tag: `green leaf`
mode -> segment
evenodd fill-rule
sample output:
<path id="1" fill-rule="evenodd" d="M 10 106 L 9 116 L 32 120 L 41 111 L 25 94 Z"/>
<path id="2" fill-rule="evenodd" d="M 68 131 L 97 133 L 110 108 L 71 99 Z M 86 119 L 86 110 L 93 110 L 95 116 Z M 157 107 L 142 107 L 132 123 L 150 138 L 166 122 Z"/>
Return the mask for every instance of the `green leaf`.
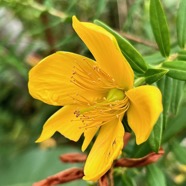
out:
<path id="1" fill-rule="evenodd" d="M 176 160 L 178 160 L 181 164 L 185 164 L 186 166 L 186 157 L 185 159 L 186 155 L 186 149 L 185 147 L 180 145 L 178 141 L 175 139 L 171 141 L 171 146 L 173 154 L 174 153 Z"/>
<path id="2" fill-rule="evenodd" d="M 169 76 L 165 76 L 164 83 L 164 87 L 163 102 L 163 118 L 164 130 L 167 126 L 167 123 L 169 115 L 170 115 L 170 111 L 172 95 L 173 85 L 172 87 L 173 81 L 173 79 L 168 77 Z"/>
<path id="3" fill-rule="evenodd" d="M 128 176 L 130 175 L 124 174 L 123 173 L 122 180 L 122 186 L 124 185 L 129 186 L 136 186 L 136 184 L 133 179 L 133 177 Z"/>
<path id="4" fill-rule="evenodd" d="M 177 134 L 184 131 L 185 129 L 186 131 L 186 124 L 185 126 L 186 116 L 186 105 L 183 105 L 180 109 L 180 110 L 177 116 L 176 117 L 172 117 L 171 120 L 169 120 L 168 126 L 165 131 L 164 129 L 163 139 L 163 143 L 167 142 L 169 140 Z"/>
<path id="5" fill-rule="evenodd" d="M 169 62 L 164 62 L 162 65 L 162 67 L 166 68 L 170 71 L 166 74 L 169 76 L 175 79 L 186 81 L 186 62 L 184 61 L 173 61 Z"/>
<path id="6" fill-rule="evenodd" d="M 184 48 L 185 47 L 186 39 L 186 2 L 185 0 L 181 0 L 180 3 L 177 16 L 177 33 L 178 43 L 181 48 Z"/>
<path id="7" fill-rule="evenodd" d="M 149 69 L 148 69 L 144 75 L 145 77 L 146 83 L 151 84 L 158 81 L 159 80 L 169 71 L 166 69 L 161 68 L 155 69 L 151 69 L 153 68 Z"/>
<path id="8" fill-rule="evenodd" d="M 153 152 L 152 151 L 150 144 L 147 142 L 141 144 L 140 145 L 134 144 L 133 151 L 130 153 L 131 157 L 136 158 L 140 158 L 148 154 L 149 153 Z"/>
<path id="9" fill-rule="evenodd" d="M 177 115 L 177 114 L 179 110 L 182 98 L 184 91 L 184 86 L 185 82 L 184 81 L 180 81 L 175 79 L 173 79 L 172 92 L 171 102 L 171 106 L 170 110 L 171 114 L 176 115 Z"/>
<path id="10" fill-rule="evenodd" d="M 122 171 L 119 169 L 115 169 L 114 180 L 114 185 L 119 186 L 124 186 L 122 185 L 131 186 L 136 186 L 136 184 L 134 180 L 135 180 L 135 175 L 131 170 L 131 168 L 129 171 L 129 169 L 124 172 L 120 172 Z"/>
<path id="11" fill-rule="evenodd" d="M 182 50 L 178 52 L 178 54 L 177 59 L 181 61 L 184 60 L 182 61 L 186 61 L 186 50 Z"/>
<path id="12" fill-rule="evenodd" d="M 162 93 L 163 105 L 163 121 L 164 129 L 165 129 L 167 125 L 167 121 L 170 114 L 170 107 L 172 100 L 173 84 L 173 79 L 167 76 L 164 76 L 161 80 L 157 82 L 157 84 Z"/>
<path id="13" fill-rule="evenodd" d="M 161 0 L 151 0 L 150 3 L 150 19 L 151 25 L 155 39 L 159 47 L 161 54 L 166 57 L 169 56 L 170 50 L 170 43 L 169 32 L 166 19 L 163 8 L 162 9 L 162 5 L 160 1 Z"/>
<path id="14" fill-rule="evenodd" d="M 157 84 L 162 93 L 163 103 L 163 121 L 164 129 L 168 128 L 167 127 L 167 122 L 170 117 L 173 116 L 175 117 L 177 114 L 181 105 L 181 103 L 182 97 L 184 93 L 184 86 L 185 82 L 174 79 L 167 76 L 166 76 L 161 79 L 161 80 L 157 82 Z"/>
<path id="15" fill-rule="evenodd" d="M 1 57 L 0 65 L 1 67 L 5 66 L 3 67 L 8 67 L 9 69 L 13 69 L 15 72 L 15 70 L 25 79 L 27 79 L 28 73 L 28 69 L 26 65 L 27 64 L 22 63 L 20 58 L 17 57 L 16 54 L 11 52 L 11 50 L 9 50 L 5 53 L 1 52 L 4 51 L 5 51 L 5 47 L 1 44 L 0 45 L 0 59 Z"/>
<path id="16" fill-rule="evenodd" d="M 163 130 L 163 115 L 161 114 L 157 122 L 154 127 L 152 132 L 151 133 L 150 137 L 149 137 L 148 141 L 151 147 L 154 152 L 158 153 L 159 150 L 161 145 Z"/>
<path id="17" fill-rule="evenodd" d="M 141 74 L 143 74 L 147 69 L 147 65 L 142 56 L 130 43 L 115 31 L 108 26 L 102 22 L 98 20 L 95 20 L 94 23 L 102 27 L 108 31 L 115 36 L 116 39 L 122 52 L 133 69 L 135 71 Z"/>
<path id="18" fill-rule="evenodd" d="M 149 56 L 144 56 L 144 59 L 148 64 L 153 65 L 158 65 L 162 63 L 164 60 L 165 62 L 165 57 L 162 56 L 161 53 L 157 52 L 156 53 L 148 55 Z"/>
<path id="19" fill-rule="evenodd" d="M 157 165 L 153 164 L 152 164 L 148 166 L 147 167 L 147 185 L 150 186 L 166 186 L 165 176 L 164 175 L 161 169 L 159 169 Z"/>

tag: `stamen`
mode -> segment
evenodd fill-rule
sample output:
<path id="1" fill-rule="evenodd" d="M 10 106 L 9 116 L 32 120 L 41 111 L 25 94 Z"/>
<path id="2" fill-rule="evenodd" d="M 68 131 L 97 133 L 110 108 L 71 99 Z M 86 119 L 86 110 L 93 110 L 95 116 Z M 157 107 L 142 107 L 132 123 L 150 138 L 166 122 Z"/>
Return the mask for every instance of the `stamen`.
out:
<path id="1" fill-rule="evenodd" d="M 128 99 L 125 94 L 116 83 L 114 79 L 95 64 L 94 66 L 88 61 L 84 60 L 84 64 L 83 69 L 78 63 L 73 67 L 70 81 L 75 85 L 81 89 L 91 92 L 101 93 L 100 95 L 105 95 L 105 97 L 99 98 L 95 98 L 98 99 L 94 101 L 90 100 L 79 94 L 73 95 L 74 104 L 81 106 L 79 107 L 84 109 L 77 109 L 74 113 L 75 116 L 82 121 L 83 125 L 82 127 L 86 129 L 94 127 L 99 127 L 117 118 L 121 118 L 129 108 L 129 103 Z"/>
<path id="2" fill-rule="evenodd" d="M 117 88 L 118 87 L 114 79 L 102 70 L 96 64 L 93 66 L 88 62 L 85 61 L 84 64 L 85 65 L 83 69 L 80 65 L 76 64 L 76 66 L 74 66 L 72 71 L 71 82 L 82 89 L 91 90 L 91 91 L 96 89 L 96 91 L 105 91 L 105 89 L 111 89 L 115 87 Z"/>
<path id="3" fill-rule="evenodd" d="M 114 120 L 116 118 L 121 118 L 125 113 L 128 109 L 130 104 L 127 97 L 125 96 L 126 97 L 122 100 L 115 101 L 111 103 L 107 101 L 102 102 L 98 103 L 97 104 L 92 106 L 87 109 L 77 111 L 77 113 L 81 113 L 80 114 L 78 117 L 83 121 L 85 129 L 86 128 L 99 127 L 105 124 L 110 121 Z"/>

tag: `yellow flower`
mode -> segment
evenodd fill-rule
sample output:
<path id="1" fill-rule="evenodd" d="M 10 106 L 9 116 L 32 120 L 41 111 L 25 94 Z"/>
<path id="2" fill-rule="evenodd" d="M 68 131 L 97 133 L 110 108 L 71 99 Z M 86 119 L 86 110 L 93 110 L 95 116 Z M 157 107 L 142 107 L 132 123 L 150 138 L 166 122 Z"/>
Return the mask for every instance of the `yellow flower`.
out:
<path id="1" fill-rule="evenodd" d="M 79 22 L 75 16 L 73 18 L 73 27 L 79 36 L 87 46 L 95 58 L 95 61 L 80 55 L 68 52 L 58 52 L 49 56 L 44 59 L 32 69 L 29 74 L 29 89 L 30 93 L 33 97 L 42 101 L 48 104 L 65 107 L 60 109 L 45 122 L 42 133 L 37 142 L 43 141 L 51 137 L 57 131 L 67 138 L 71 140 L 77 141 L 83 133 L 84 141 L 82 147 L 83 152 L 90 143 L 95 135 L 97 136 L 92 148 L 86 161 L 84 169 L 84 179 L 89 180 L 96 181 L 109 170 L 113 162 L 120 154 L 123 147 L 124 128 L 121 121 L 126 113 L 129 125 L 136 137 L 136 143 L 140 144 L 147 140 L 162 110 L 161 95 L 159 89 L 153 86 L 146 85 L 135 88 L 133 84 L 134 80 L 134 75 L 133 71 L 121 52 L 114 36 L 102 28 L 92 23 Z"/>

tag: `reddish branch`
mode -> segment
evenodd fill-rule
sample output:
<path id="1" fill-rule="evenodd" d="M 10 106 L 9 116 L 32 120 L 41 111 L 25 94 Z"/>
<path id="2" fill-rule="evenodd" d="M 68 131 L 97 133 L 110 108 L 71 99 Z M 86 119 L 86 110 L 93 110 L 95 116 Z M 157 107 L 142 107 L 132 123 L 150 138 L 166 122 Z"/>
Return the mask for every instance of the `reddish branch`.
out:
<path id="1" fill-rule="evenodd" d="M 87 157 L 87 155 L 78 153 L 68 153 L 70 154 L 61 155 L 60 158 L 61 161 L 67 163 L 76 163 L 85 162 Z"/>
<path id="2" fill-rule="evenodd" d="M 61 154 L 60 159 L 62 162 L 69 163 L 76 163 L 85 162 L 87 157 L 87 155 L 79 153 L 67 153 L 69 154 L 62 155 Z M 128 142 L 130 138 L 131 134 L 129 133 L 125 133 L 124 140 L 124 142 L 125 146 Z"/>
<path id="3" fill-rule="evenodd" d="M 127 132 L 125 132 L 124 139 L 124 145 L 125 147 L 130 139 L 131 135 L 131 134 Z"/>
<path id="4" fill-rule="evenodd" d="M 83 177 L 84 173 L 83 174 L 83 169 L 79 168 L 71 168 L 69 169 L 68 169 L 64 171 L 62 171 L 56 174 L 45 179 L 33 184 L 33 186 L 52 186 L 68 182 L 75 180 L 80 179 Z"/>
<path id="5" fill-rule="evenodd" d="M 108 175 L 106 174 L 104 175 L 100 178 L 98 182 L 99 184 L 99 186 L 109 186 L 109 182 Z"/>
<path id="6" fill-rule="evenodd" d="M 122 158 L 116 161 L 114 165 L 114 167 L 138 167 L 147 166 L 145 165 L 151 164 L 157 161 L 158 161 L 158 160 L 164 153 L 163 149 L 160 149 L 158 153 L 153 152 L 141 158 Z"/>
<path id="7" fill-rule="evenodd" d="M 158 49 L 158 46 L 154 43 L 144 39 L 137 37 L 136 36 L 121 32 L 120 33 L 121 35 L 129 40 L 134 41 L 134 42 L 142 44 L 153 48 Z"/>
<path id="8" fill-rule="evenodd" d="M 79 168 L 70 168 L 72 169 L 68 169 L 57 174 L 49 177 L 34 184 L 32 185 L 35 186 L 53 186 L 55 185 L 64 183 L 79 179 L 80 179 L 84 176 L 83 169 Z M 141 158 L 122 158 L 115 161 L 114 166 L 115 167 L 140 167 L 145 166 L 152 163 L 156 162 L 164 153 L 163 149 L 160 149 L 158 153 L 153 152 Z M 68 163 L 82 162 L 86 161 L 86 155 L 77 153 L 69 153 L 71 154 L 67 154 L 60 156 L 61 161 Z M 113 185 L 112 182 L 112 180 L 110 176 L 112 176 L 110 171 L 108 171 L 105 175 L 100 178 L 99 182 L 99 186 L 106 186 Z"/>
<path id="9" fill-rule="evenodd" d="M 55 48 L 55 38 L 52 30 L 50 26 L 49 25 L 50 21 L 49 18 L 50 14 L 49 16 L 48 12 L 44 11 L 46 12 L 42 12 L 42 14 L 40 16 L 41 23 L 42 23 L 45 29 L 44 32 L 46 39 L 47 42 L 49 47 L 50 47 L 50 49 L 49 53 L 54 53 L 56 51 Z M 43 4 L 43 0 L 37 0 L 39 4 L 40 3 Z"/>

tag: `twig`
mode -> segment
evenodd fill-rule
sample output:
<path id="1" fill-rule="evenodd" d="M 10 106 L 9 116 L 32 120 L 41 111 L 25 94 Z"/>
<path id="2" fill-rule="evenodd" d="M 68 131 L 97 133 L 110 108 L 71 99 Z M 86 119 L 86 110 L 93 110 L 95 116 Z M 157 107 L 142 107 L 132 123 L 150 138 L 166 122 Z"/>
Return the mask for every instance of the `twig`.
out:
<path id="1" fill-rule="evenodd" d="M 142 44 L 153 48 L 156 49 L 158 49 L 158 46 L 154 43 L 141 38 L 137 37 L 133 35 L 121 32 L 119 32 L 120 34 L 121 35 L 129 40 Z"/>
<path id="2" fill-rule="evenodd" d="M 56 51 L 55 48 L 55 39 L 51 28 L 47 26 L 49 25 L 49 19 L 48 15 L 49 15 L 47 11 L 43 11 L 40 16 L 41 21 L 43 25 L 45 28 L 44 35 L 45 33 L 46 40 L 50 49 L 49 53 L 54 53 Z M 42 0 L 38 0 L 39 3 L 41 3 L 44 1 Z"/>
<path id="3" fill-rule="evenodd" d="M 33 184 L 33 186 L 53 186 L 55 185 L 64 183 L 79 179 L 80 179 L 84 176 L 83 169 L 79 168 L 72 168 L 68 169 L 64 171 L 60 172 L 55 175 L 49 177 L 45 179 L 40 181 Z"/>
<path id="4" fill-rule="evenodd" d="M 67 153 L 69 154 L 62 155 L 61 154 L 60 159 L 62 162 L 69 163 L 74 163 L 85 162 L 87 157 L 87 155 L 78 153 Z"/>
<path id="5" fill-rule="evenodd" d="M 116 161 L 114 167 L 140 167 L 145 166 L 149 164 L 151 164 L 155 162 L 164 154 L 164 150 L 162 149 L 160 149 L 158 153 L 153 152 L 141 158 L 122 158 Z"/>
<path id="6" fill-rule="evenodd" d="M 99 186 L 114 186 L 113 177 L 113 167 L 131 167 L 129 168 L 136 167 L 141 167 L 156 162 L 164 153 L 163 149 L 160 149 L 158 153 L 153 152 L 141 158 L 123 158 L 116 160 L 111 169 L 104 175 L 100 178 L 98 182 Z M 64 183 L 79 179 L 80 179 L 84 176 L 83 169 L 79 168 L 71 168 L 49 177 L 34 184 L 32 185 L 35 186 L 55 186 L 55 185 Z M 82 162 L 86 161 L 86 156 L 85 154 L 71 153 L 72 154 L 67 154 L 60 156 L 61 161 L 68 163 Z"/>

